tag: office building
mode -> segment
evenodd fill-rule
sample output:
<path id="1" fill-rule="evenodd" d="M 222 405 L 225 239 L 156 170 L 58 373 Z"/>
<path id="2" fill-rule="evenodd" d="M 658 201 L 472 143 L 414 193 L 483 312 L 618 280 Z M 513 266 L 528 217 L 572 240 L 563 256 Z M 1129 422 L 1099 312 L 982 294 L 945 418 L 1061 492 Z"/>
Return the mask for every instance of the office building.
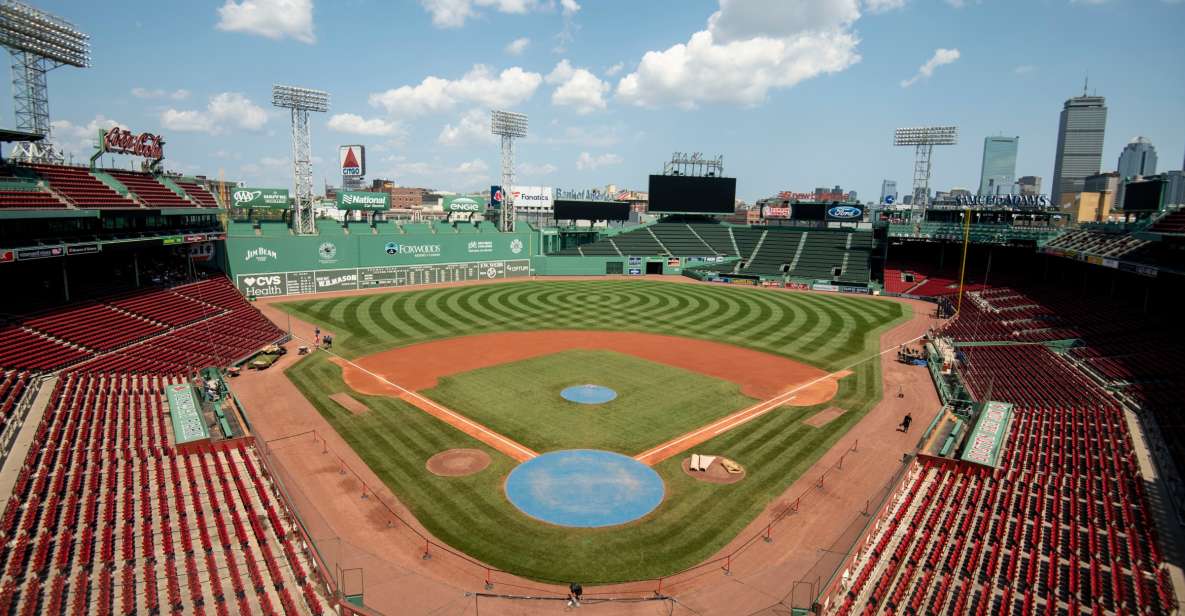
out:
<path id="1" fill-rule="evenodd" d="M 1041 194 L 1042 177 L 1038 176 L 1022 176 L 1017 180 L 1018 193 L 1023 196 L 1036 196 Z"/>
<path id="2" fill-rule="evenodd" d="M 1119 157 L 1117 168 L 1120 178 L 1127 179 L 1148 176 L 1156 174 L 1157 156 L 1155 148 L 1149 140 L 1140 136 L 1131 140 L 1125 147 Z"/>
<path id="3" fill-rule="evenodd" d="M 988 136 L 984 140 L 979 195 L 999 195 L 1012 194 L 1014 189 L 1016 160 L 1018 147 L 1019 137 Z"/>
<path id="4" fill-rule="evenodd" d="M 897 201 L 897 186 L 895 180 L 882 180 L 882 185 L 880 195 L 880 203 L 885 203 L 887 197 L 892 197 L 893 201 Z"/>
<path id="5" fill-rule="evenodd" d="M 1056 149 L 1053 179 L 1050 189 L 1051 200 L 1057 204 L 1073 200 L 1075 194 L 1083 191 L 1085 177 L 1100 172 L 1107 111 L 1104 96 L 1086 96 L 1085 91 L 1083 96 L 1070 98 L 1065 102 L 1060 118 Z"/>

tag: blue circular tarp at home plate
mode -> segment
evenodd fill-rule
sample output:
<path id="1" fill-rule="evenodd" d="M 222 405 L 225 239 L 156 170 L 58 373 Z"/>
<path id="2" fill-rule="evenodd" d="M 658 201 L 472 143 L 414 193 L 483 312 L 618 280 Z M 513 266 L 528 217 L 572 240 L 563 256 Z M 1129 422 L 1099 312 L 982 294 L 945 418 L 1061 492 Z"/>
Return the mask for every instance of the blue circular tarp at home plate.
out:
<path id="1" fill-rule="evenodd" d="M 586 384 L 567 387 L 561 391 L 561 396 L 566 400 L 577 403 L 593 405 L 606 403 L 616 398 L 617 394 L 613 389 L 597 385 Z"/>
<path id="2" fill-rule="evenodd" d="M 613 452 L 581 449 L 550 452 L 522 463 L 511 472 L 506 480 L 505 491 L 511 503 L 528 515 L 551 524 L 568 527 L 602 527 L 622 524 L 643 517 L 656 508 L 663 500 L 665 487 L 661 478 L 653 469 L 629 457 Z"/>

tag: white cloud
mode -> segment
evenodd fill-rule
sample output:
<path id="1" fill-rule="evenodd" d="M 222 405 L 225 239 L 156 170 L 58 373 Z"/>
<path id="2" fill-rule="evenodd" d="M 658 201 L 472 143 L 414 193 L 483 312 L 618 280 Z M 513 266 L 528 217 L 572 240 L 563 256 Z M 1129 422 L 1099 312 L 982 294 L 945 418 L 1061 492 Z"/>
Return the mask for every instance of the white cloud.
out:
<path id="1" fill-rule="evenodd" d="M 525 37 L 520 37 L 508 44 L 505 48 L 506 53 L 517 56 L 522 54 L 530 44 L 530 39 Z"/>
<path id="2" fill-rule="evenodd" d="M 141 87 L 136 87 L 131 90 L 131 93 L 134 97 L 144 99 L 167 98 L 174 100 L 185 100 L 190 96 L 190 92 L 185 89 L 179 89 L 170 92 L 162 89 L 148 89 Z"/>
<path id="3" fill-rule="evenodd" d="M 489 169 L 488 165 L 484 160 L 478 159 L 461 163 L 454 169 L 455 173 L 466 175 L 485 174 Z"/>
<path id="4" fill-rule="evenodd" d="M 496 107 L 507 107 L 519 104 L 531 98 L 543 79 L 540 74 L 526 71 L 516 66 L 504 70 L 495 77 L 485 65 L 476 65 L 458 80 L 451 80 L 433 76 L 426 77 L 420 84 L 413 86 L 403 86 L 370 95 L 369 101 L 372 106 L 381 107 L 394 116 L 411 116 L 450 110 L 461 102 L 479 103 Z"/>
<path id="5" fill-rule="evenodd" d="M 560 0 L 562 12 L 565 16 L 573 15 L 581 9 L 581 5 L 575 0 Z"/>
<path id="6" fill-rule="evenodd" d="M 107 118 L 100 114 L 84 125 L 76 125 L 66 120 L 56 120 L 51 122 L 51 132 L 53 137 L 54 145 L 62 152 L 80 159 L 85 159 L 92 155 L 97 144 L 98 134 L 101 129 L 109 129 L 117 126 L 121 128 L 129 128 L 124 124 Z"/>
<path id="7" fill-rule="evenodd" d="M 396 122 L 389 121 L 378 118 L 372 118 L 368 119 L 356 114 L 345 113 L 332 115 L 327 124 L 328 128 L 335 131 L 345 133 L 372 136 L 390 136 L 399 134 L 403 128 Z"/>
<path id="8" fill-rule="evenodd" d="M 167 109 L 161 115 L 160 122 L 165 128 L 180 132 L 203 132 L 215 135 L 235 129 L 258 131 L 265 125 L 269 117 L 267 111 L 238 92 L 224 92 L 211 97 L 205 110 L 185 110 Z"/>
<path id="9" fill-rule="evenodd" d="M 610 85 L 596 77 L 592 72 L 582 68 L 573 68 L 567 59 L 560 61 L 546 78 L 546 82 L 556 86 L 552 94 L 552 103 L 558 106 L 573 107 L 579 115 L 605 109 L 606 103 L 604 96 L 611 90 Z"/>
<path id="10" fill-rule="evenodd" d="M 604 166 L 620 164 L 624 161 L 619 155 L 611 153 L 602 154 L 594 156 L 586 151 L 582 151 L 578 157 L 576 163 L 577 170 L 594 170 Z"/>
<path id="11" fill-rule="evenodd" d="M 856 0 L 720 0 L 720 9 L 709 18 L 707 29 L 692 34 L 687 43 L 676 44 L 664 50 L 647 52 L 635 70 L 620 79 L 616 89 L 617 96 L 625 102 L 651 107 L 672 103 L 687 108 L 703 103 L 761 104 L 771 89 L 789 88 L 804 80 L 844 70 L 861 59 L 856 49 L 858 41 L 850 27 L 860 14 Z"/>
<path id="12" fill-rule="evenodd" d="M 550 163 L 541 164 L 543 165 L 527 162 L 517 164 L 517 170 L 518 174 L 529 177 L 549 175 L 558 170 L 556 166 Z"/>
<path id="13" fill-rule="evenodd" d="M 489 115 L 482 109 L 471 109 L 461 115 L 456 124 L 446 124 L 438 137 L 438 142 L 444 145 L 461 145 L 474 142 L 492 143 L 496 139 L 490 131 Z"/>
<path id="14" fill-rule="evenodd" d="M 946 4 L 947 4 L 954 8 L 964 8 L 967 4 L 967 0 L 945 0 Z"/>
<path id="15" fill-rule="evenodd" d="M 928 79 L 938 67 L 952 63 L 960 58 L 960 53 L 958 49 L 953 49 L 937 48 L 930 59 L 919 68 L 917 73 L 909 79 L 900 82 L 901 87 L 907 88 L 913 85 L 920 80 Z"/>
<path id="16" fill-rule="evenodd" d="M 289 37 L 300 42 L 311 44 L 316 40 L 313 30 L 313 0 L 226 0 L 225 4 L 218 9 L 219 19 L 217 28 L 224 31 L 241 32 L 258 35 L 271 39 L 280 39 Z"/>
<path id="17" fill-rule="evenodd" d="M 542 134 L 537 138 L 541 143 L 553 145 L 576 145 L 581 147 L 602 148 L 613 146 L 622 141 L 622 131 L 619 127 L 611 126 L 566 126 L 560 135 L 552 135 Z"/>
<path id="18" fill-rule="evenodd" d="M 458 28 L 464 25 L 467 19 L 479 16 L 478 8 L 492 8 L 499 12 L 509 14 L 524 14 L 530 11 L 554 6 L 554 2 L 542 2 L 538 0 L 420 0 L 421 5 L 431 16 L 434 25 L 441 28 Z M 566 5 L 572 0 L 562 0 L 566 11 Z"/>
<path id="19" fill-rule="evenodd" d="M 871 13 L 880 13 L 903 8 L 907 0 L 863 0 L 864 8 Z"/>
<path id="20" fill-rule="evenodd" d="M 616 75 L 622 71 L 624 67 L 624 62 L 619 62 L 604 70 L 604 75 L 607 77 L 612 77 Z"/>
<path id="21" fill-rule="evenodd" d="M 1014 68 L 1014 73 L 1018 75 L 1022 75 L 1031 73 L 1036 71 L 1037 67 L 1033 65 L 1025 64 L 1027 65 L 1020 65 Z"/>

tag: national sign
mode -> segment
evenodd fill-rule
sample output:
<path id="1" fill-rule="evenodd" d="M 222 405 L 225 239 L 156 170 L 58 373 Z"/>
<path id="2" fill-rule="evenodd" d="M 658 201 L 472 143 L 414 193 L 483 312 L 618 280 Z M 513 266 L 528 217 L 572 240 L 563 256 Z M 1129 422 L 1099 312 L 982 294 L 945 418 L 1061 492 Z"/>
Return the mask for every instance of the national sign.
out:
<path id="1" fill-rule="evenodd" d="M 390 209 L 390 194 L 386 193 L 345 191 L 339 191 L 337 194 L 336 204 L 338 209 L 353 210 L 382 211 Z"/>

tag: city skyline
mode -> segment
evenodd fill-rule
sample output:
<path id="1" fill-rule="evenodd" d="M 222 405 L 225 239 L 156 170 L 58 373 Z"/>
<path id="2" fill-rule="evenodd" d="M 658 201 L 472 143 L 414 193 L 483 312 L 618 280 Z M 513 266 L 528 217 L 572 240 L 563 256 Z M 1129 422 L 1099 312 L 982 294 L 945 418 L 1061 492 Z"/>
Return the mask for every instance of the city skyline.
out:
<path id="1" fill-rule="evenodd" d="M 1011 194 L 1014 189 L 1014 185 L 1016 178 L 1016 161 L 1019 142 L 1019 137 L 990 136 L 984 138 L 983 157 L 981 167 L 978 195 L 992 195 Z"/>
<path id="2" fill-rule="evenodd" d="M 1049 186 L 1051 201 L 1059 206 L 1075 194 L 1084 190 L 1086 178 L 1101 171 L 1107 118 L 1107 109 L 1105 96 L 1087 95 L 1085 86 L 1083 94 L 1066 100 L 1060 115 L 1056 150 L 1052 180 Z"/>
<path id="3" fill-rule="evenodd" d="M 1121 63 L 1123 32 L 1140 32 L 1149 47 L 1141 73 L 1177 75 L 1185 44 L 1171 27 L 1185 15 L 1185 5 L 1148 0 L 1139 4 L 1049 2 L 1030 7 L 1032 19 L 1017 21 L 1011 9 L 991 3 L 931 3 L 920 0 L 828 0 L 817 2 L 700 0 L 638 7 L 622 0 L 422 3 L 385 4 L 354 0 L 347 11 L 325 1 L 227 0 L 166 6 L 136 0 L 108 5 L 49 0 L 33 4 L 69 19 L 92 37 L 94 67 L 50 72 L 50 111 L 57 141 L 79 162 L 87 159 L 96 130 L 116 124 L 165 136 L 168 168 L 277 187 L 291 186 L 287 118 L 266 104 L 272 83 L 294 83 L 330 91 L 331 111 L 312 123 L 315 183 L 341 181 L 334 167 L 339 144 L 367 144 L 369 178 L 387 178 L 404 185 L 473 192 L 494 183 L 500 154 L 488 130 L 489 108 L 504 108 L 530 114 L 532 134 L 518 146 L 518 179 L 523 185 L 598 186 L 610 183 L 638 190 L 675 150 L 722 154 L 744 200 L 838 184 L 872 197 L 884 177 L 909 178 L 913 153 L 891 148 L 893 128 L 956 123 L 965 139 L 935 155 L 932 186 L 976 188 L 984 135 L 1018 135 L 1025 141 L 1016 161 L 1016 175 L 1052 176 L 1057 131 L 1055 111 L 1089 73 L 1091 88 L 1106 96 L 1110 113 L 1104 151 L 1110 163 L 1131 135 L 1146 135 L 1173 159 L 1185 150 L 1185 128 L 1179 120 L 1185 85 L 1181 79 L 1145 80 Z M 1056 20 L 1080 36 L 1056 43 L 1039 24 Z M 1 126 L 12 125 L 11 100 L 0 107 Z M 715 65 L 716 57 L 732 57 L 737 64 Z"/>

